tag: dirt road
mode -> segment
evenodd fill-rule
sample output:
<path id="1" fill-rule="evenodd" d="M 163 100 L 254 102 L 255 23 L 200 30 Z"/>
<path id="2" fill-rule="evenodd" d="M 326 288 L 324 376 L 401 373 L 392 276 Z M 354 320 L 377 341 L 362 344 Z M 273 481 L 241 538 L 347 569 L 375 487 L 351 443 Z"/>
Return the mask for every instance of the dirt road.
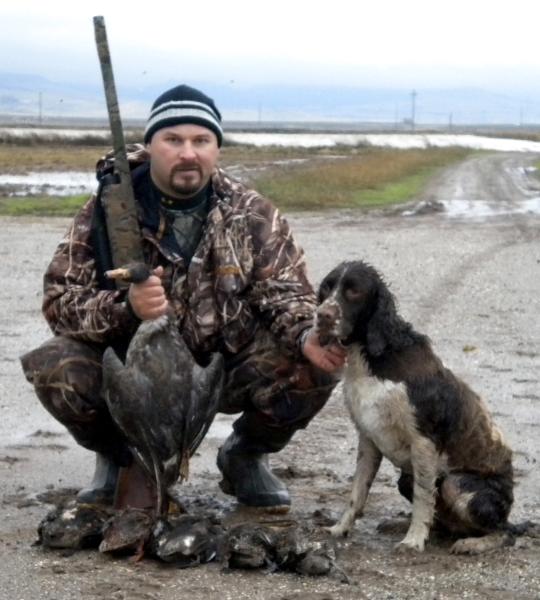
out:
<path id="1" fill-rule="evenodd" d="M 78 488 L 89 481 L 93 460 L 91 454 L 76 446 L 62 428 L 41 408 L 21 373 L 17 356 L 49 337 L 39 311 L 42 273 L 68 223 L 61 219 L 1 219 L 1 248 L 0 387 L 1 396 L 0 443 L 0 598 L 4 600 L 56 599 L 246 599 L 453 598 L 540 599 L 540 540 L 521 538 L 516 546 L 480 557 L 458 557 L 448 554 L 448 541 L 432 540 L 423 556 L 400 556 L 391 552 L 401 533 L 376 530 L 381 521 L 407 515 L 410 508 L 395 489 L 395 469 L 386 462 L 377 477 L 363 519 L 359 520 L 351 537 L 339 543 L 339 563 L 352 580 L 347 585 L 335 577 L 311 578 L 289 574 L 240 571 L 224 572 L 217 563 L 185 570 L 164 567 L 148 560 L 136 565 L 89 551 L 75 553 L 46 551 L 32 546 L 39 521 L 51 507 L 44 501 L 65 488 Z M 534 157 L 519 154 L 476 158 L 448 172 L 430 187 L 421 211 L 408 206 L 409 218 L 397 212 L 365 215 L 354 211 L 290 216 L 290 220 L 306 251 L 311 279 L 316 283 L 340 260 L 363 258 L 385 273 L 404 316 L 432 338 L 436 350 L 446 364 L 483 395 L 515 451 L 516 484 L 513 520 L 540 519 L 540 318 L 540 223 L 537 182 L 524 168 Z M 293 500 L 292 518 L 312 524 L 314 510 L 337 517 L 347 501 L 355 453 L 355 435 L 342 406 L 340 389 L 306 431 L 300 432 L 283 452 L 273 458 L 273 465 L 289 484 Z M 192 464 L 193 478 L 184 488 L 188 502 L 222 510 L 233 519 L 255 518 L 219 492 L 215 452 L 230 430 L 231 417 L 219 415 Z M 491 209 L 486 211 L 452 211 L 458 202 L 471 200 Z"/>

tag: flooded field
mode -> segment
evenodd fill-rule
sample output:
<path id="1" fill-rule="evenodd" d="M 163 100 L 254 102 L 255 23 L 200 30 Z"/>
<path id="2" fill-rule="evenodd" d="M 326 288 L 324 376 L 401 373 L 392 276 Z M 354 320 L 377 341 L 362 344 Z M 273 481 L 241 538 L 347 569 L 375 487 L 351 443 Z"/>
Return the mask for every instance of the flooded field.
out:
<path id="1" fill-rule="evenodd" d="M 540 142 L 472 135 L 428 134 L 265 133 L 239 132 L 226 135 L 230 142 L 250 145 L 258 148 L 283 147 L 283 158 L 279 149 L 274 150 L 275 155 L 254 159 L 249 151 L 228 161 L 224 160 L 225 167 L 232 176 L 248 184 L 265 171 L 285 168 L 314 160 L 309 156 L 310 148 L 330 148 L 324 155 L 317 153 L 317 160 L 338 160 L 350 155 L 351 150 L 340 152 L 339 147 L 367 145 L 401 149 L 462 147 L 492 152 L 498 166 L 496 170 L 486 167 L 494 161 L 476 163 L 466 160 L 460 168 L 447 170 L 435 203 L 429 194 L 429 190 L 416 202 L 402 209 L 402 215 L 407 216 L 438 212 L 448 218 L 482 219 L 513 214 L 540 215 L 540 183 L 535 166 L 540 155 Z M 86 164 L 86 158 L 69 169 L 53 169 L 54 161 L 29 170 L 34 150 L 29 149 L 30 158 L 20 163 L 13 163 L 4 169 L 0 165 L 0 197 L 68 197 L 92 194 L 97 184 L 92 161 L 88 170 L 81 170 L 81 166 Z M 101 136 L 105 141 L 108 130 L 69 129 L 5 128 L 0 130 L 0 139 L 17 139 L 21 141 L 36 138 L 76 141 L 86 135 Z M 303 158 L 290 156 L 291 148 L 303 149 Z M 499 182 L 497 188 L 493 182 L 495 178 Z M 496 198 L 490 192 L 496 188 Z M 71 151 L 67 145 L 64 152 Z"/>
<path id="2" fill-rule="evenodd" d="M 234 143 L 261 146 L 301 147 L 308 148 L 341 146 L 370 146 L 399 148 L 403 149 L 459 146 L 473 149 L 509 152 L 540 152 L 540 142 L 466 134 L 382 133 L 275 133 L 250 132 L 225 132 L 225 140 Z M 58 143 L 63 140 L 78 141 L 90 138 L 106 140 L 110 137 L 108 129 L 31 128 L 19 127 L 0 127 L 0 139 L 13 142 L 39 139 Z"/>

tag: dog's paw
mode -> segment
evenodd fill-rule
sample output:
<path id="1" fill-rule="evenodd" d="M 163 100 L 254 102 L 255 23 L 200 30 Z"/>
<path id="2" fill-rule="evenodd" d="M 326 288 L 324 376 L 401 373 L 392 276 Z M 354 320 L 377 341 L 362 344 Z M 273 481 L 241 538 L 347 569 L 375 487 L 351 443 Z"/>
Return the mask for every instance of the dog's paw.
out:
<path id="1" fill-rule="evenodd" d="M 348 535 L 354 524 L 356 519 L 361 516 L 361 512 L 356 512 L 351 509 L 344 512 L 340 519 L 337 523 L 330 527 L 326 527 L 325 530 L 335 537 L 344 537 Z"/>
<path id="2" fill-rule="evenodd" d="M 334 537 L 347 537 L 351 528 L 346 526 L 341 523 L 338 523 L 330 527 L 325 527 L 324 530 L 331 534 Z"/>
<path id="3" fill-rule="evenodd" d="M 401 554 L 410 554 L 423 553 L 425 546 L 425 540 L 422 538 L 419 539 L 406 537 L 406 538 L 394 546 L 394 552 Z"/>
<path id="4" fill-rule="evenodd" d="M 477 554 L 481 552 L 474 538 L 465 538 L 457 541 L 451 546 L 450 551 L 451 554 L 463 555 L 468 554 L 472 555 Z"/>
<path id="5" fill-rule="evenodd" d="M 514 537 L 505 533 L 495 533 L 480 537 L 470 537 L 457 540 L 452 546 L 449 553 L 461 555 L 477 555 L 502 548 L 506 546 L 514 545 L 515 541 Z"/>

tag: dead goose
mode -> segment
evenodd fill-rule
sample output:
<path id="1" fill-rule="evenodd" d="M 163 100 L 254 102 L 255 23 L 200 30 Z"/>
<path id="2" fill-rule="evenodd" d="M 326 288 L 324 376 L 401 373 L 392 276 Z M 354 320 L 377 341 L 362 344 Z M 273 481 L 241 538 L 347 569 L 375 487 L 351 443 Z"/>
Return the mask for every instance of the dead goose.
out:
<path id="1" fill-rule="evenodd" d="M 223 360 L 220 354 L 214 354 L 208 366 L 204 368 L 197 364 L 179 332 L 172 314 L 142 322 L 131 340 L 124 365 L 111 347 L 106 350 L 103 359 L 103 392 L 112 417 L 126 437 L 136 460 L 157 484 L 157 516 L 167 513 L 168 497 L 175 501 L 174 494 L 170 489 L 178 479 L 185 480 L 189 474 L 188 462 L 205 435 L 216 413 L 223 384 Z M 140 284 L 152 274 L 150 268 L 142 263 L 108 272 L 108 276 Z"/>

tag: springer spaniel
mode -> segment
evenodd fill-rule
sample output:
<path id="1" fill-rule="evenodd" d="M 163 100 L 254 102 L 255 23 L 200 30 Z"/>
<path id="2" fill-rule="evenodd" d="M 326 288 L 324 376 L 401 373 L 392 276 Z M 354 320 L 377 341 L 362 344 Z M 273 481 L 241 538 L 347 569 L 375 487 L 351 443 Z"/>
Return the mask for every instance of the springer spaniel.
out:
<path id="1" fill-rule="evenodd" d="M 375 269 L 361 261 L 342 263 L 326 276 L 320 286 L 316 321 L 321 344 L 338 341 L 348 348 L 348 358 L 344 373 L 344 393 L 346 404 L 359 435 L 357 462 L 350 505 L 338 523 L 329 530 L 334 535 L 346 535 L 362 511 L 383 455 L 402 471 L 397 485 L 400 493 L 412 502 L 412 519 L 405 537 L 396 548 L 423 551 L 434 520 L 454 533 L 467 536 L 454 544 L 451 551 L 457 553 L 477 553 L 513 542 L 507 520 L 513 500 L 512 453 L 480 397 L 443 365 L 432 349 L 428 337 L 417 332 L 397 314 L 393 296 Z"/>

